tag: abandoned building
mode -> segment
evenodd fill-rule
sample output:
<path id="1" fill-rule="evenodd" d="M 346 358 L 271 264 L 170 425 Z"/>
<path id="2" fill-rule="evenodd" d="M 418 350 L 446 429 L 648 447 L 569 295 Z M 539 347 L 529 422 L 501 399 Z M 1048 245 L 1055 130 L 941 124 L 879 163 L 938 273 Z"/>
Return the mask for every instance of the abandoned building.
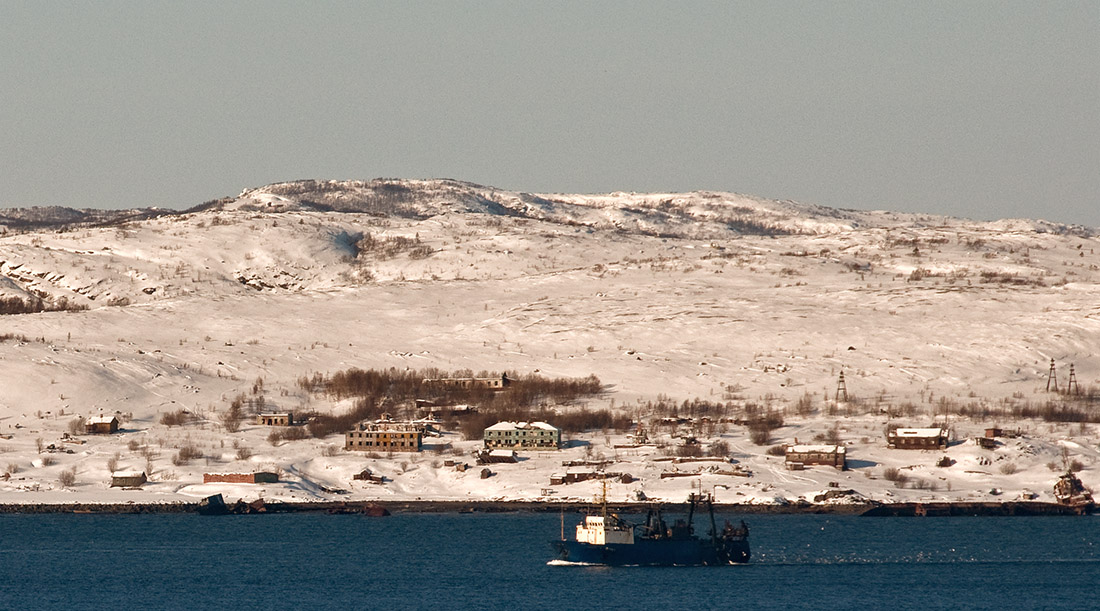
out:
<path id="1" fill-rule="evenodd" d="M 293 412 L 267 412 L 259 414 L 257 421 L 259 425 L 274 426 L 292 426 L 294 423 Z"/>
<path id="2" fill-rule="evenodd" d="M 111 482 L 110 487 L 114 487 L 133 488 L 138 487 L 147 482 L 147 477 L 145 471 L 116 471 L 111 474 Z"/>
<path id="3" fill-rule="evenodd" d="M 486 448 L 544 449 L 559 449 L 561 440 L 561 430 L 545 422 L 499 422 L 484 429 L 483 440 Z"/>
<path id="4" fill-rule="evenodd" d="M 931 428 L 898 428 L 889 431 L 887 435 L 888 447 L 899 449 L 913 449 L 917 450 L 928 449 L 945 449 L 948 444 L 948 437 L 947 430 L 941 426 Z"/>
<path id="5" fill-rule="evenodd" d="M 804 445 L 797 444 L 786 446 L 785 461 L 787 469 L 798 470 L 806 466 L 821 465 L 833 467 L 840 470 L 846 470 L 846 448 L 841 445 Z"/>
<path id="6" fill-rule="evenodd" d="M 509 385 L 511 381 L 504 374 L 499 377 L 493 377 L 479 378 L 475 377 L 465 378 L 427 378 L 423 380 L 423 384 L 440 388 L 469 390 L 470 389 L 502 390 Z"/>
<path id="7" fill-rule="evenodd" d="M 356 429 L 345 433 L 345 450 L 395 452 L 420 452 L 422 448 L 423 428 L 408 422 L 380 421 L 360 424 Z"/>
<path id="8" fill-rule="evenodd" d="M 519 461 L 515 450 L 508 450 L 498 449 L 496 450 L 481 450 L 475 451 L 473 455 L 478 464 L 503 463 L 515 463 Z"/>
<path id="9" fill-rule="evenodd" d="M 243 483 L 247 484 L 270 483 L 278 483 L 278 473 L 268 472 L 254 472 L 252 473 L 203 473 L 203 483 Z"/>
<path id="10" fill-rule="evenodd" d="M 98 416 L 88 419 L 85 423 L 85 432 L 88 434 L 109 434 L 118 432 L 119 428 L 119 422 L 116 416 Z"/>

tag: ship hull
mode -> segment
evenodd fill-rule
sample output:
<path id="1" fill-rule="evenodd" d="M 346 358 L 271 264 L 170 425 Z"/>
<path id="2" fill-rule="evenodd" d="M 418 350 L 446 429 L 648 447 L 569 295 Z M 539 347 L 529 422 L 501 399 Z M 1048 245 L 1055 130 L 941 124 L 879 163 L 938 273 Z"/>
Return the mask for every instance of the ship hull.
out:
<path id="1" fill-rule="evenodd" d="M 716 546 L 713 541 L 696 539 L 678 540 L 652 540 L 638 539 L 632 544 L 606 544 L 602 545 L 570 541 L 556 541 L 550 542 L 557 555 L 556 560 L 571 563 L 617 566 L 683 566 L 724 565 L 749 562 L 750 553 L 747 539 L 719 540 Z"/>

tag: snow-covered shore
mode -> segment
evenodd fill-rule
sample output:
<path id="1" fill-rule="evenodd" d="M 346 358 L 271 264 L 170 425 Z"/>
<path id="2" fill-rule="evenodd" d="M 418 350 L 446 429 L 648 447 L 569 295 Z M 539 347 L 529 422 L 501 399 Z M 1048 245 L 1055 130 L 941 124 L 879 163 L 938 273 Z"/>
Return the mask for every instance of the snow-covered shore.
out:
<path id="1" fill-rule="evenodd" d="M 208 210 L 120 224 L 8 233 L 0 237 L 0 296 L 70 304 L 89 309 L 0 316 L 0 486 L 0 503 L 188 503 L 208 495 L 277 501 L 587 502 L 598 493 L 598 481 L 551 486 L 564 461 L 601 460 L 634 480 L 608 486 L 613 503 L 646 498 L 679 503 L 694 488 L 713 492 L 720 503 L 773 507 L 809 502 L 833 490 L 857 492 L 819 503 L 1052 501 L 1053 481 L 1074 461 L 1086 486 L 1099 486 L 1100 426 L 1018 417 L 1019 409 L 1065 398 L 1046 389 L 1053 358 L 1059 390 L 1067 390 L 1070 365 L 1084 395 L 1100 373 L 1100 263 L 1093 231 L 1034 221 L 982 223 L 936 217 L 831 210 L 723 193 L 538 197 L 451 182 L 409 183 L 398 214 L 359 210 L 367 184 L 277 185 L 248 192 Z M 225 431 L 220 418 L 236 395 L 263 399 L 262 410 L 340 412 L 349 405 L 302 389 L 299 378 L 353 367 L 505 371 L 561 377 L 599 376 L 606 392 L 581 404 L 552 409 L 608 408 L 646 423 L 656 417 L 645 404 L 698 399 L 781 413 L 784 423 L 764 446 L 752 443 L 746 427 L 730 423 L 697 431 L 703 448 L 725 443 L 725 462 L 672 463 L 676 430 L 657 431 L 656 445 L 628 450 L 623 433 L 591 431 L 573 436 L 561 451 L 524 453 L 517 464 L 488 465 L 494 474 L 483 480 L 469 453 L 480 444 L 449 430 L 420 454 L 375 456 L 343 450 L 342 437 L 269 442 L 270 428 L 249 421 L 237 432 Z M 789 471 L 766 448 L 830 434 L 846 446 L 850 469 Z M 889 450 L 883 437 L 887 425 L 924 426 L 946 413 L 954 442 L 944 451 Z M 65 439 L 75 418 L 117 414 L 121 433 Z M 276 471 L 278 484 L 202 484 L 204 472 Z M 150 480 L 139 491 L 109 488 L 110 469 L 146 471 Z M 973 440 L 991 425 L 1023 432 L 984 450 Z M 193 417 L 187 425 L 168 426 L 162 416 L 181 409 Z M 352 479 L 364 467 L 386 479 L 380 486 Z M 839 373 L 843 371 L 850 400 L 836 404 Z M 195 448 L 202 457 L 178 460 L 180 447 Z M 446 461 L 467 462 L 472 468 L 459 472 Z M 661 478 L 673 469 L 698 475 Z"/>

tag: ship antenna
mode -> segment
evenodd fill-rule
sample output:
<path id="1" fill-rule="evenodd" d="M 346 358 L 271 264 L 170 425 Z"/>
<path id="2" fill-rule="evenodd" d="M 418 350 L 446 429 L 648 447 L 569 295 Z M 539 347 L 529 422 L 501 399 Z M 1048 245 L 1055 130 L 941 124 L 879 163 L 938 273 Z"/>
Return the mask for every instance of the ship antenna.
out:
<path id="1" fill-rule="evenodd" d="M 604 519 L 606 525 L 607 511 L 607 484 L 606 479 L 602 479 L 602 492 L 601 496 L 602 512 L 602 516 Z"/>
<path id="2" fill-rule="evenodd" d="M 709 494 L 705 498 L 708 507 L 711 525 L 711 533 L 712 544 L 717 545 L 717 531 L 714 513 L 714 494 Z"/>
<path id="3" fill-rule="evenodd" d="M 564 505 L 561 505 L 560 508 L 561 535 L 561 540 L 565 542 L 564 529 Z"/>

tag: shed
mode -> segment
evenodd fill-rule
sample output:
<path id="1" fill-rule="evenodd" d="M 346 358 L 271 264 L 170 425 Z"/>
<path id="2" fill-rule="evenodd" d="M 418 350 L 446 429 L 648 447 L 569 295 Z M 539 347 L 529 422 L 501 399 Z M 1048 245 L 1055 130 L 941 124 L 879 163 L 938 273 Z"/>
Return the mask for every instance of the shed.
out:
<path id="1" fill-rule="evenodd" d="M 139 487 L 148 481 L 145 471 L 117 471 L 112 473 L 110 487 L 121 487 L 126 488 Z"/>
<path id="2" fill-rule="evenodd" d="M 116 416 L 101 416 L 90 418 L 85 422 L 85 432 L 88 434 L 109 434 L 118 432 L 119 428 L 119 422 Z"/>

